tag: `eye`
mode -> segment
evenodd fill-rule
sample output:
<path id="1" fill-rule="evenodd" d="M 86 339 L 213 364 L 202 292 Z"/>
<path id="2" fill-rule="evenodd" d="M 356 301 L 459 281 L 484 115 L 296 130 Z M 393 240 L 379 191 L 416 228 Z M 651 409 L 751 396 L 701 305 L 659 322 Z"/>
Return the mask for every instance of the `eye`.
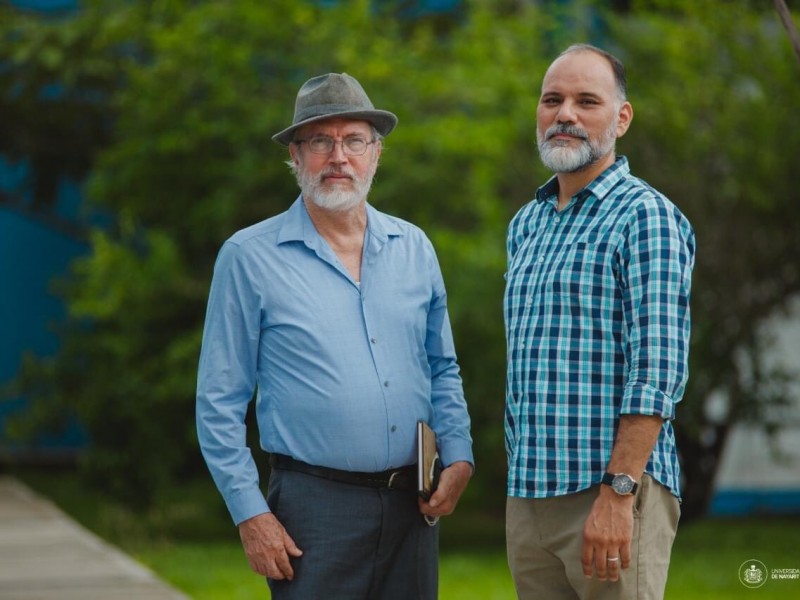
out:
<path id="1" fill-rule="evenodd" d="M 312 152 L 328 153 L 333 147 L 333 139 L 327 136 L 318 135 L 313 137 L 309 139 L 308 144 Z"/>
<path id="2" fill-rule="evenodd" d="M 347 149 L 351 152 L 355 154 L 360 154 L 364 152 L 367 144 L 366 140 L 360 137 L 348 137 L 344 139 L 344 144 Z"/>

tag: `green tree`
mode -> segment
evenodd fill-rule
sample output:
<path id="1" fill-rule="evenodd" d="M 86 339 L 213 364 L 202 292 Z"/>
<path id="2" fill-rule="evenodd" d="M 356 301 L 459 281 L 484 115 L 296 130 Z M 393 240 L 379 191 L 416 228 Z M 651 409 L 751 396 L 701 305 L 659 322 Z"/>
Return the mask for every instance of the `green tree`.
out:
<path id="1" fill-rule="evenodd" d="M 696 229 L 698 249 L 693 283 L 690 379 L 685 398 L 679 406 L 676 431 L 686 478 L 684 512 L 690 515 L 702 512 L 709 502 L 715 472 L 731 426 L 745 419 L 760 422 L 773 431 L 777 425 L 774 408 L 789 401 L 785 385 L 792 376 L 763 363 L 766 340 L 760 327 L 765 319 L 786 308 L 788 301 L 800 291 L 800 239 L 792 225 L 800 216 L 800 194 L 792 181 L 800 139 L 794 108 L 800 101 L 800 70 L 779 20 L 771 8 L 745 2 L 718 3 L 670 2 L 642 2 L 641 6 L 669 6 L 669 10 L 637 13 L 614 22 L 613 35 L 626 55 L 637 117 L 621 148 L 631 154 L 634 169 L 684 209 Z M 727 413 L 721 418 L 708 410 L 708 401 L 718 393 L 727 398 Z"/>
<path id="2" fill-rule="evenodd" d="M 687 514 L 702 512 L 728 426 L 757 412 L 782 394 L 766 394 L 771 376 L 759 362 L 759 323 L 798 289 L 798 239 L 790 225 L 800 206 L 790 182 L 800 134 L 790 128 L 792 107 L 799 105 L 796 64 L 775 15 L 744 2 L 694 3 L 683 0 L 635 2 L 623 13 L 605 14 L 589 1 L 566 5 L 472 0 L 454 17 L 404 18 L 388 3 L 237 0 L 233 2 L 91 4 L 71 20 L 55 23 L 34 22 L 14 15 L 3 23 L 3 36 L 16 42 L 0 46 L 0 61 L 14 67 L 0 74 L 0 109 L 35 115 L 48 106 L 34 92 L 42 81 L 72 72 L 61 81 L 71 90 L 85 89 L 87 73 L 101 73 L 93 84 L 105 92 L 91 110 L 110 130 L 81 147 L 84 163 L 92 166 L 88 189 L 92 201 L 117 215 L 115 226 L 94 232 L 91 255 L 77 263 L 66 296 L 70 310 L 62 350 L 56 358 L 30 360 L 20 381 L 44 416 L 77 411 L 94 441 L 83 463 L 87 472 L 113 490 L 145 503 L 159 487 L 202 469 L 194 438 L 193 399 L 197 355 L 211 268 L 220 243 L 235 230 L 284 210 L 298 194 L 283 150 L 269 139 L 289 121 L 296 91 L 306 78 L 329 71 L 349 72 L 362 82 L 376 104 L 397 112 L 401 124 L 388 140 L 371 200 L 377 207 L 420 224 L 433 239 L 441 260 L 474 429 L 479 473 L 464 500 L 502 510 L 505 485 L 502 419 L 504 399 L 505 347 L 502 319 L 505 226 L 548 176 L 535 154 L 535 110 L 541 76 L 554 54 L 571 42 L 593 40 L 619 54 L 627 64 L 636 119 L 618 148 L 631 159 L 634 172 L 668 194 L 691 217 L 698 235 L 698 260 L 695 274 L 691 379 L 677 426 L 687 475 Z M 721 390 L 731 399 L 728 417 L 717 424 L 705 414 L 706 399 Z M 33 124 L 31 116 L 6 125 L 18 141 Z M 24 99 L 11 93 L 22 72 L 34 83 Z M 58 68 L 47 67 L 50 54 L 66 57 Z M 70 108 L 83 119 L 91 111 L 85 105 Z"/>

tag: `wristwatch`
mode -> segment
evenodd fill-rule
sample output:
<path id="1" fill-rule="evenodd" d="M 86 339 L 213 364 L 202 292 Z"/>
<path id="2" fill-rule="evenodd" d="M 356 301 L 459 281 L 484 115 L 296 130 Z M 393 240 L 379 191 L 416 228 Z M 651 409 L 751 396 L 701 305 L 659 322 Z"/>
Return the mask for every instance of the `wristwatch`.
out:
<path id="1" fill-rule="evenodd" d="M 619 495 L 634 495 L 638 487 L 638 483 L 628 474 L 622 473 L 613 474 L 605 472 L 600 483 L 608 485 Z"/>

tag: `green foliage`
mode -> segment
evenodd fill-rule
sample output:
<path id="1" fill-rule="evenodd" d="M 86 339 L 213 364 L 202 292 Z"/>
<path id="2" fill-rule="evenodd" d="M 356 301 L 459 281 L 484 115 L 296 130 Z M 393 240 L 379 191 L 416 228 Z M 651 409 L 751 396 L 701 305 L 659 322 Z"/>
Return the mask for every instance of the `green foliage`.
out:
<path id="1" fill-rule="evenodd" d="M 29 363 L 20 382 L 49 420 L 74 410 L 85 424 L 94 441 L 83 466 L 98 482 L 145 505 L 167 483 L 202 470 L 194 437 L 193 404 L 196 363 L 210 273 L 219 244 L 235 230 L 284 210 L 298 193 L 285 164 L 286 152 L 269 138 L 290 121 L 296 90 L 309 77 L 329 71 L 348 72 L 360 80 L 377 106 L 397 112 L 401 123 L 388 139 L 371 200 L 378 208 L 420 224 L 434 240 L 448 287 L 450 310 L 473 422 L 479 473 L 464 501 L 502 510 L 505 485 L 502 422 L 505 362 L 502 310 L 505 226 L 547 176 L 535 152 L 535 111 L 541 76 L 554 55 L 571 42 L 597 38 L 626 61 L 636 118 L 619 151 L 629 156 L 635 173 L 666 193 L 690 216 L 698 235 L 691 384 L 679 417 L 691 488 L 699 491 L 688 512 L 701 510 L 712 478 L 708 474 L 723 442 L 726 426 L 765 399 L 759 390 L 770 373 L 737 360 L 737 347 L 758 362 L 759 322 L 800 288 L 798 237 L 791 226 L 800 207 L 792 176 L 800 141 L 792 112 L 799 104 L 798 67 L 775 16 L 747 3 L 639 2 L 623 14 L 605 14 L 596 2 L 576 2 L 556 13 L 525 3 L 471 1 L 454 17 L 401 18 L 390 8 L 363 0 L 328 2 L 238 0 L 229 2 L 92 3 L 71 19 L 48 24 L 9 13 L 3 22 L 0 61 L 13 66 L 0 74 L 0 110 L 16 118 L 2 121 L 0 151 L 20 155 L 44 153 L 50 136 L 35 120 L 52 106 L 37 93 L 53 79 L 64 84 L 63 98 L 84 98 L 82 90 L 101 90 L 90 102 L 58 103 L 57 127 L 76 127 L 78 175 L 92 166 L 87 188 L 92 201 L 117 215 L 116 225 L 92 236 L 92 254 L 77 263 L 66 293 L 70 316 L 59 357 Z M 704 400 L 720 389 L 732 397 L 729 419 L 717 425 L 705 417 Z"/>
<path id="2" fill-rule="evenodd" d="M 705 508 L 711 480 L 730 425 L 746 417 L 775 426 L 775 413 L 766 406 L 786 402 L 788 375 L 762 364 L 768 341 L 758 326 L 800 290 L 800 239 L 792 225 L 800 216 L 800 193 L 793 181 L 800 141 L 800 130 L 791 126 L 800 99 L 799 68 L 777 16 L 760 8 L 745 10 L 747 3 L 713 3 L 670 2 L 670 13 L 649 13 L 615 21 L 612 34 L 621 41 L 629 69 L 630 93 L 636 112 L 634 123 L 620 148 L 631 155 L 633 170 L 663 191 L 687 213 L 696 230 L 698 247 L 692 299 L 693 321 L 690 379 L 684 402 L 679 407 L 679 446 L 688 458 L 683 462 L 689 483 L 685 505 L 692 514 Z M 706 399 L 719 392 L 728 399 L 727 415 L 721 420 L 706 413 Z"/>

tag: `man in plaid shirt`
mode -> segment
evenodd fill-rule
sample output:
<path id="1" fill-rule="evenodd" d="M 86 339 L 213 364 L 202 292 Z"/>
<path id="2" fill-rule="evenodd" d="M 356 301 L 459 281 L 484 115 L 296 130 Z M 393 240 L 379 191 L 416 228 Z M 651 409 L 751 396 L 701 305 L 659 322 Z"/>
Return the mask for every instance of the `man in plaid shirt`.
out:
<path id="1" fill-rule="evenodd" d="M 615 141 L 627 131 L 634 113 L 627 99 L 624 68 L 618 59 L 598 48 L 582 44 L 569 47 L 551 65 L 545 75 L 537 111 L 537 138 L 542 162 L 556 174 L 510 222 L 507 241 L 508 261 L 504 305 L 508 358 L 505 432 L 508 461 L 507 539 L 509 563 L 519 598 L 575 599 L 660 598 L 664 593 L 671 549 L 679 520 L 680 475 L 672 422 L 688 378 L 689 296 L 696 241 L 690 223 L 667 198 L 631 174 L 627 158 L 615 154 Z"/>

